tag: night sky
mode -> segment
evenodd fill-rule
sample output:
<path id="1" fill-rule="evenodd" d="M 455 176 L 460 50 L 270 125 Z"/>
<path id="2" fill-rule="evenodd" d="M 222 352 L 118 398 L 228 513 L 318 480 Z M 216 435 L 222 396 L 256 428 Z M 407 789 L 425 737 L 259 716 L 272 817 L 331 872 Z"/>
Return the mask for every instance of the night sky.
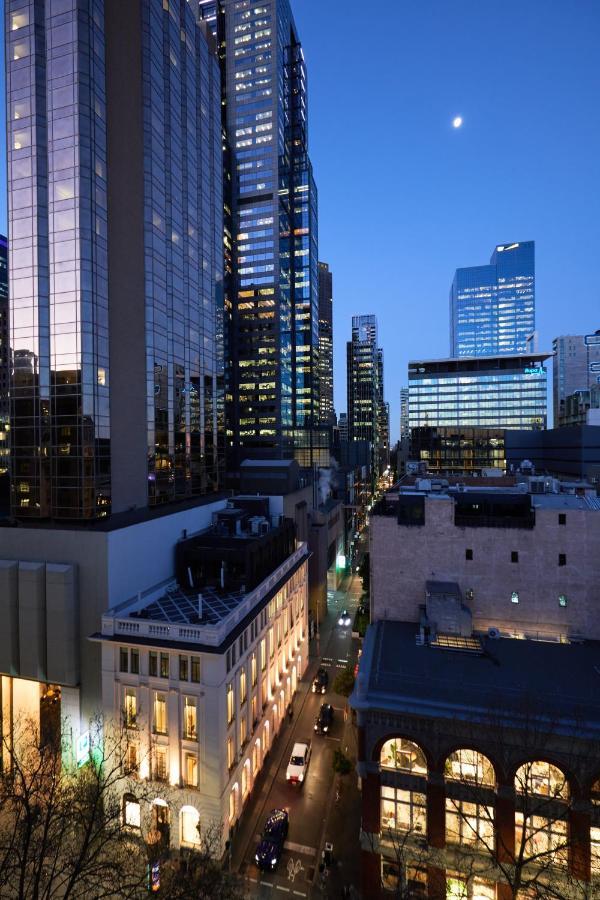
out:
<path id="1" fill-rule="evenodd" d="M 320 258 L 330 263 L 334 274 L 335 344 L 335 401 L 337 413 L 345 410 L 345 347 L 354 313 L 377 313 L 385 359 L 386 399 L 390 400 L 392 440 L 399 435 L 399 388 L 405 383 L 408 358 L 448 356 L 448 293 L 455 267 L 487 263 L 496 243 L 535 239 L 537 256 L 537 318 L 541 349 L 550 349 L 554 335 L 600 329 L 600 3 L 596 0 L 504 0 L 291 0 L 308 65 L 311 154 L 320 194 Z M 0 230 L 6 230 L 4 145 L 2 141 Z M 459 114 L 465 121 L 459 130 L 452 129 L 452 119 Z"/>

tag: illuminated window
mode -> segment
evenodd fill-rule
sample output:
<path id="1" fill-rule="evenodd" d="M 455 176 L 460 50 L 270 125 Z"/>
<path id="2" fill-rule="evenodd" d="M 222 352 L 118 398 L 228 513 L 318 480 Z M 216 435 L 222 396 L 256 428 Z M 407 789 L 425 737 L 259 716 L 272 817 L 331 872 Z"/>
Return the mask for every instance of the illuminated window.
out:
<path id="1" fill-rule="evenodd" d="M 153 729 L 156 734 L 167 734 L 167 696 L 163 693 L 157 692 L 154 694 L 153 715 Z"/>
<path id="2" fill-rule="evenodd" d="M 137 725 L 137 693 L 135 688 L 125 688 L 124 707 L 124 715 L 126 728 L 135 728 Z"/>
<path id="3" fill-rule="evenodd" d="M 559 768 L 545 761 L 533 761 L 525 764 L 518 769 L 515 778 L 515 789 L 520 795 L 529 796 L 533 795 L 543 797 L 560 799 L 565 801 L 569 799 L 569 787 L 565 776 Z"/>
<path id="4" fill-rule="evenodd" d="M 516 590 L 511 593 L 511 602 L 515 604 L 519 604 L 519 594 Z"/>
<path id="5" fill-rule="evenodd" d="M 461 844 L 473 844 L 482 843 L 487 848 L 492 849 L 494 841 L 494 812 L 492 808 L 480 803 L 446 798 L 446 837 L 449 842 Z"/>
<path id="6" fill-rule="evenodd" d="M 185 783 L 187 786 L 196 787 L 198 786 L 198 766 L 197 755 L 186 752 L 185 757 L 184 771 L 185 773 Z"/>
<path id="7" fill-rule="evenodd" d="M 538 815 L 526 815 L 518 810 L 515 815 L 515 852 L 519 855 L 524 851 L 527 856 L 535 857 L 539 865 L 550 862 L 554 865 L 566 865 L 568 854 L 568 825 L 566 820 Z"/>
<path id="8" fill-rule="evenodd" d="M 396 832 L 406 832 L 426 834 L 426 796 L 422 793 L 383 786 L 381 790 L 381 831 Z"/>
<path id="9" fill-rule="evenodd" d="M 228 726 L 233 721 L 235 709 L 234 706 L 234 698 L 233 683 L 229 682 L 226 687 L 227 722 Z"/>
<path id="10" fill-rule="evenodd" d="M 167 781 L 167 749 L 163 747 L 156 747 L 154 751 L 154 776 L 156 780 L 163 781 Z"/>
<path id="11" fill-rule="evenodd" d="M 192 740 L 197 740 L 197 714 L 196 697 L 184 696 L 183 713 L 183 725 L 184 731 L 183 735 L 185 739 Z"/>
<path id="12" fill-rule="evenodd" d="M 228 769 L 231 769 L 234 764 L 235 760 L 234 742 L 232 737 L 228 737 L 227 742 L 227 761 Z"/>
<path id="13" fill-rule="evenodd" d="M 200 843 L 200 817 L 197 810 L 190 806 L 183 806 L 180 813 L 181 833 L 181 843 L 188 845 L 196 845 Z"/>
<path id="14" fill-rule="evenodd" d="M 139 801 L 131 794 L 125 794 L 123 798 L 123 823 L 126 827 L 135 828 L 141 828 L 141 810 Z"/>
<path id="15" fill-rule="evenodd" d="M 395 738 L 388 741 L 383 745 L 380 756 L 380 763 L 382 768 L 388 768 L 397 769 L 419 775 L 427 775 L 427 763 L 423 752 L 419 746 L 413 742 L 402 738 Z"/>
<path id="16" fill-rule="evenodd" d="M 469 749 L 460 749 L 451 754 L 447 759 L 445 765 L 445 776 L 449 779 L 464 782 L 468 782 L 480 785 L 495 786 L 496 779 L 493 767 L 489 759 L 479 752 Z"/>

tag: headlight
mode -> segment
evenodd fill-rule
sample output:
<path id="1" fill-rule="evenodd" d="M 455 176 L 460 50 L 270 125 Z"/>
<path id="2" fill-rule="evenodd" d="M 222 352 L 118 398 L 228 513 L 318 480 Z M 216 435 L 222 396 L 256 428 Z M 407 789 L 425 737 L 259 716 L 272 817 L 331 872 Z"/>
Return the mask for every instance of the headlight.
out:
<path id="1" fill-rule="evenodd" d="M 276 866 L 277 862 L 277 858 L 273 858 L 271 861 L 271 864 L 273 867 Z"/>
<path id="2" fill-rule="evenodd" d="M 323 727 L 323 731 L 326 732 L 328 731 L 328 726 L 326 725 L 324 726 Z"/>
<path id="3" fill-rule="evenodd" d="M 260 860 L 258 853 L 257 855 L 256 853 L 255 858 L 256 862 L 259 862 Z"/>

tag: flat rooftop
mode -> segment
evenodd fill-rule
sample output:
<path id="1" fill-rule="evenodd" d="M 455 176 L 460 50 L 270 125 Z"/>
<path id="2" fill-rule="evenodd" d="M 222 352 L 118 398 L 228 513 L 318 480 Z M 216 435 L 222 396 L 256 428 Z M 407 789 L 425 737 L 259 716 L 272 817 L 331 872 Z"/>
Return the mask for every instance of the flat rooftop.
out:
<path id="1" fill-rule="evenodd" d="M 232 611 L 236 609 L 247 593 L 242 591 L 218 591 L 213 588 L 205 588 L 201 591 L 187 591 L 178 586 L 165 590 L 164 594 L 141 609 L 130 612 L 129 616 L 156 621 L 177 624 L 205 624 L 212 625 L 217 624 L 229 616 Z M 199 594 L 201 594 L 201 618 L 200 609 Z"/>
<path id="2" fill-rule="evenodd" d="M 600 736 L 600 640 L 569 644 L 480 636 L 481 652 L 476 653 L 417 644 L 418 625 L 414 622 L 380 621 L 371 625 L 367 631 L 357 683 L 350 703 L 355 709 L 378 710 L 434 717 L 504 719 L 514 723 L 519 715 L 538 710 L 553 719 L 553 729 L 596 737 Z"/>

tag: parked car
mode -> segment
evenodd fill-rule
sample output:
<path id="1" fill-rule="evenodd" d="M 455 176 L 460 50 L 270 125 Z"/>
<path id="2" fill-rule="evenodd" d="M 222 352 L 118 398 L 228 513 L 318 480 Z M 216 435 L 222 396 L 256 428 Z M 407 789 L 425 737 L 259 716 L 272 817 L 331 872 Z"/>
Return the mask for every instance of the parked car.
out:
<path id="1" fill-rule="evenodd" d="M 293 747 L 289 763 L 286 772 L 286 781 L 290 784 L 303 784 L 306 776 L 311 754 L 311 743 L 308 739 L 307 741 L 296 742 Z"/>
<path id="2" fill-rule="evenodd" d="M 312 684 L 312 692 L 324 694 L 326 692 L 328 685 L 328 672 L 324 668 L 320 667 L 317 671 Z"/>
<path id="3" fill-rule="evenodd" d="M 289 816 L 286 809 L 274 809 L 270 813 L 265 823 L 262 835 L 255 854 L 255 862 L 259 869 L 273 871 L 279 862 L 289 827 Z"/>
<path id="4" fill-rule="evenodd" d="M 349 626 L 351 623 L 351 618 L 347 610 L 345 608 L 341 613 L 338 620 L 338 624 L 341 626 Z"/>
<path id="5" fill-rule="evenodd" d="M 314 729 L 318 734 L 327 734 L 331 727 L 334 716 L 334 710 L 332 704 L 325 703 L 321 705 L 320 710 L 315 722 Z"/>

